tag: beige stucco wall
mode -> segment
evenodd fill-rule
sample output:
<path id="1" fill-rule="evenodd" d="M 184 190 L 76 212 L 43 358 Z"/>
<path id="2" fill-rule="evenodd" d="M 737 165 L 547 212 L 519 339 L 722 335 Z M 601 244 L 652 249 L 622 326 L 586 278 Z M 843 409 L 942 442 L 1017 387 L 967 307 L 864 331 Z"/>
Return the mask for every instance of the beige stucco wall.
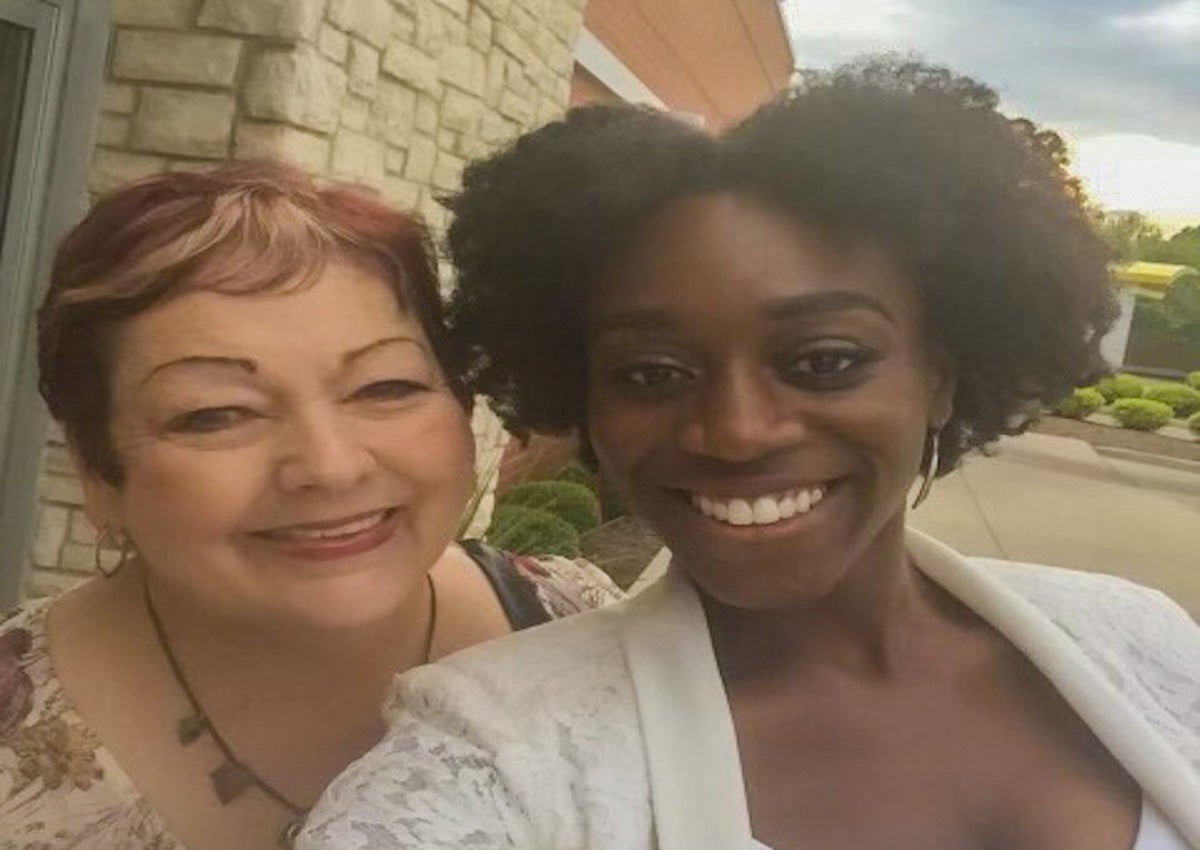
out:
<path id="1" fill-rule="evenodd" d="M 465 163 L 498 147 L 525 129 L 557 117 L 567 103 L 573 66 L 572 46 L 582 24 L 584 0 L 113 0 L 113 31 L 88 190 L 94 194 L 162 169 L 204 168 L 224 158 L 280 157 L 314 173 L 369 184 L 398 206 L 419 211 L 436 229 L 445 225 L 445 214 L 433 196 L 456 187 Z M 79 510 L 81 494 L 59 434 L 52 430 L 45 455 L 29 594 L 46 594 L 72 584 L 92 570 L 94 533 Z M 492 472 L 505 435 L 494 418 L 480 405 L 472 422 L 480 446 L 478 469 Z"/>

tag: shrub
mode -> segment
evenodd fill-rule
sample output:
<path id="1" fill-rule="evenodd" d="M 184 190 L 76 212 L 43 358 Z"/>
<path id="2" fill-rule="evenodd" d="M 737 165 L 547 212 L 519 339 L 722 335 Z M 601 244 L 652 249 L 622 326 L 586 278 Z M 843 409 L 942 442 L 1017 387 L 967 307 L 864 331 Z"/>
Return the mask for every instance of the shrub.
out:
<path id="1" fill-rule="evenodd" d="M 625 501 L 624 497 L 615 486 L 601 475 L 599 481 L 599 496 L 601 504 L 602 515 L 605 522 L 621 517 L 628 516 L 631 512 Z"/>
<path id="2" fill-rule="evenodd" d="M 1112 414 L 1123 427 L 1145 431 L 1152 431 L 1162 427 L 1172 418 L 1173 410 L 1168 404 L 1147 399 L 1133 398 L 1127 398 L 1116 401 L 1112 408 Z"/>
<path id="3" fill-rule="evenodd" d="M 578 533 L 583 534 L 595 528 L 600 522 L 601 513 L 599 501 L 594 493 L 583 484 L 562 480 L 539 480 L 517 484 L 499 496 L 498 503 L 540 509 L 555 515 L 568 522 Z"/>
<path id="4" fill-rule="evenodd" d="M 1200 411 L 1190 416 L 1187 421 L 1187 427 L 1192 433 L 1200 437 Z"/>
<path id="5" fill-rule="evenodd" d="M 571 482 L 582 485 L 595 492 L 597 485 L 597 476 L 577 461 L 572 461 L 559 470 L 554 476 L 555 480 Z"/>
<path id="6" fill-rule="evenodd" d="M 1165 403 L 1173 408 L 1175 415 L 1182 417 L 1187 417 L 1200 410 L 1200 391 L 1186 385 L 1174 383 L 1166 383 L 1148 387 L 1145 391 L 1144 398 Z"/>
<path id="7" fill-rule="evenodd" d="M 1118 399 L 1129 398 L 1139 398 L 1143 395 L 1144 383 L 1134 375 L 1118 374 L 1101 379 L 1096 386 L 1105 398 L 1106 402 L 1111 403 Z"/>
<path id="8" fill-rule="evenodd" d="M 1058 403 L 1055 411 L 1058 415 L 1076 419 L 1083 419 L 1100 409 L 1105 403 L 1105 398 L 1101 392 L 1093 387 L 1075 388 L 1071 394 Z"/>
<path id="9" fill-rule="evenodd" d="M 1194 371 L 1187 374 L 1186 381 L 1187 385 L 1194 389 L 1200 390 L 1200 371 Z"/>
<path id="10" fill-rule="evenodd" d="M 511 504 L 499 504 L 494 511 L 492 523 L 484 538 L 493 545 L 516 554 L 539 555 L 549 554 L 570 557 L 579 557 L 581 553 L 578 533 L 570 523 L 544 510 Z"/>

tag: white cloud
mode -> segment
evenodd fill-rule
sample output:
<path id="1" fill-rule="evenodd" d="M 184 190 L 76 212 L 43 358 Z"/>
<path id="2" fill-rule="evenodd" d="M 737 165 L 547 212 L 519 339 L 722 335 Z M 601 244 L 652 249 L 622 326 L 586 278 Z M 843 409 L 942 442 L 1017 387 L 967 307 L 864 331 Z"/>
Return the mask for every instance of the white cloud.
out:
<path id="1" fill-rule="evenodd" d="M 840 0 L 832 3 L 827 0 L 785 0 L 783 7 L 784 15 L 790 30 L 795 37 L 834 36 L 867 37 L 891 35 L 900 29 L 913 12 L 903 0 Z"/>
<path id="2" fill-rule="evenodd" d="M 1189 38 L 1200 34 L 1200 0 L 1179 0 L 1179 2 L 1169 3 L 1142 14 L 1118 16 L 1112 19 L 1112 24 L 1119 28 L 1147 31 L 1153 34 L 1173 38 Z"/>
<path id="3" fill-rule="evenodd" d="M 1081 139 L 1075 143 L 1074 170 L 1083 181 L 1089 196 L 1106 208 L 1116 210 L 1140 210 L 1168 216 L 1193 216 L 1200 220 L 1200 146 L 1168 142 L 1151 136 L 1127 134 L 1113 134 Z"/>

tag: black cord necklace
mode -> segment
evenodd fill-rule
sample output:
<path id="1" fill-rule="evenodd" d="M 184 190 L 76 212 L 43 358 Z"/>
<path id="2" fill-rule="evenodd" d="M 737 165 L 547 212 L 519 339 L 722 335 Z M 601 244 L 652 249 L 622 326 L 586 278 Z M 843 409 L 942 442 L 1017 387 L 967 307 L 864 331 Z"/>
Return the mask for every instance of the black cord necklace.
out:
<path id="1" fill-rule="evenodd" d="M 206 731 L 226 761 L 210 773 L 210 779 L 214 792 L 222 805 L 227 805 L 251 787 L 256 787 L 288 811 L 293 817 L 279 840 L 282 846 L 290 846 L 310 808 L 294 802 L 238 758 L 229 744 L 216 728 L 202 707 L 173 650 L 150 594 L 148 584 L 143 581 L 143 597 L 156 639 L 163 652 L 172 675 L 189 703 L 190 713 L 178 722 L 176 731 L 179 743 L 186 748 Z M 436 587 L 430 575 L 426 572 L 426 581 L 430 594 L 429 617 L 426 629 L 421 664 L 429 663 L 437 618 L 437 600 Z"/>

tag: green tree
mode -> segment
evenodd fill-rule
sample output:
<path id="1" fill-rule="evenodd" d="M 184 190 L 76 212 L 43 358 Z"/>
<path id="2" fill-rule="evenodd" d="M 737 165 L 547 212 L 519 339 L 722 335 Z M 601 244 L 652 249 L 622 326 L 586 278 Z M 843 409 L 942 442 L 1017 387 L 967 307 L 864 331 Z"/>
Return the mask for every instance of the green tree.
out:
<path id="1" fill-rule="evenodd" d="M 1200 273 L 1194 274 L 1188 273 L 1175 281 L 1168 289 L 1161 303 L 1168 323 L 1176 336 L 1200 345 Z"/>
<path id="2" fill-rule="evenodd" d="M 1177 232 L 1169 239 L 1145 246 L 1145 254 L 1139 258 L 1158 262 L 1179 264 L 1190 266 L 1200 271 L 1200 225 L 1185 228 Z"/>
<path id="3" fill-rule="evenodd" d="M 1117 259 L 1124 262 L 1153 259 L 1150 255 L 1156 254 L 1164 243 L 1162 230 L 1142 213 L 1125 211 L 1115 212 L 1098 209 L 1093 211 L 1093 218 L 1098 233 L 1115 253 Z"/>

